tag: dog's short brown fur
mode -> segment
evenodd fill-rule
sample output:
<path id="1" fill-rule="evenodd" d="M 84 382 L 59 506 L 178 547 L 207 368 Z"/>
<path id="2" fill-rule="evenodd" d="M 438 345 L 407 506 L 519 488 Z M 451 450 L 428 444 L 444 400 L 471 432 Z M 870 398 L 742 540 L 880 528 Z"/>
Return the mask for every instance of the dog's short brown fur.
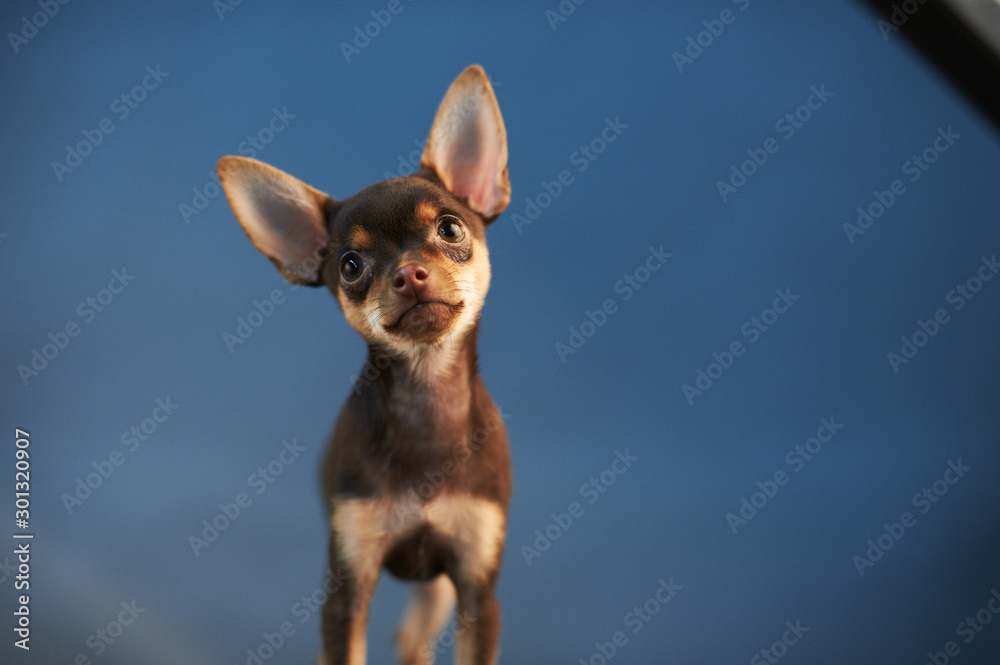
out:
<path id="1" fill-rule="evenodd" d="M 330 568 L 343 573 L 346 581 L 325 603 L 322 619 L 325 663 L 358 665 L 365 662 L 367 609 L 382 567 L 415 585 L 413 601 L 396 634 L 401 662 L 422 665 L 432 660 L 432 641 L 451 615 L 457 598 L 456 662 L 462 665 L 495 663 L 501 616 L 494 594 L 501 560 L 511 485 L 508 446 L 501 416 L 478 375 L 476 345 L 479 316 L 491 278 L 485 230 L 510 201 L 505 128 L 493 91 L 481 67 L 471 65 L 452 84 L 435 118 L 418 174 L 372 185 L 341 202 L 263 163 L 240 157 L 224 157 L 218 164 L 219 175 L 236 217 L 253 242 L 293 284 L 326 285 L 338 300 L 347 320 L 369 343 L 365 371 L 340 413 L 324 463 L 324 487 L 330 510 Z"/>

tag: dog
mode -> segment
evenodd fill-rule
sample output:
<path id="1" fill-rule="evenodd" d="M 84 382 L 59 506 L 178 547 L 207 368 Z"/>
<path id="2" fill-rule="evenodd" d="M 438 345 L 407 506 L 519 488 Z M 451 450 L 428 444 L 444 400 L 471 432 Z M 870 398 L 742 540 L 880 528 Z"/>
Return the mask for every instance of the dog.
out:
<path id="1" fill-rule="evenodd" d="M 497 662 L 501 612 L 495 597 L 512 485 L 507 438 L 501 414 L 485 388 L 477 369 L 477 327 L 491 276 L 485 231 L 510 202 L 506 131 L 491 84 L 478 64 L 467 68 L 449 88 L 436 113 L 418 172 L 375 184 L 340 202 L 264 162 L 229 155 L 218 162 L 218 173 L 233 212 L 251 241 L 291 283 L 330 288 L 350 325 L 367 341 L 368 355 L 361 376 L 338 416 L 323 465 L 323 483 L 330 519 L 329 565 L 344 575 L 344 583 L 329 596 L 322 609 L 323 658 L 324 665 L 360 665 L 365 662 L 368 607 L 382 568 L 414 585 L 412 601 L 396 633 L 397 651 L 403 664 L 426 665 L 432 661 L 434 640 L 457 607 L 456 664 L 485 665 Z"/>

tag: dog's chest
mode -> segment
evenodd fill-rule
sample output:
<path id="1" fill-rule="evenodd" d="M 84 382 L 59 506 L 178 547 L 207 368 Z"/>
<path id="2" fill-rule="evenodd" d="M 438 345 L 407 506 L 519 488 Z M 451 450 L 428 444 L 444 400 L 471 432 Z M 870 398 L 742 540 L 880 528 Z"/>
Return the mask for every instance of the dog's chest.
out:
<path id="1" fill-rule="evenodd" d="M 490 500 L 465 494 L 445 493 L 425 501 L 419 500 L 411 494 L 392 497 L 335 499 L 331 523 L 343 559 L 355 571 L 384 566 L 396 576 L 406 579 L 427 579 L 450 569 L 470 578 L 480 579 L 496 568 L 504 540 L 505 514 L 498 504 Z"/>

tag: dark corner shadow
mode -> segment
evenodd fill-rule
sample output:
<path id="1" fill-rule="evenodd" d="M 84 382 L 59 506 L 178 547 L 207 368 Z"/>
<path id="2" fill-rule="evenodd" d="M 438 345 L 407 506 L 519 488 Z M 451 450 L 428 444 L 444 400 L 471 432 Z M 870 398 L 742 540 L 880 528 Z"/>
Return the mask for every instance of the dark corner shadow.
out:
<path id="1" fill-rule="evenodd" d="M 872 7 L 880 14 L 879 28 L 884 36 L 903 35 L 925 55 L 992 122 L 994 130 L 1000 133 L 1000 5 L 988 3 L 975 3 L 968 0 L 857 0 L 862 4 Z"/>

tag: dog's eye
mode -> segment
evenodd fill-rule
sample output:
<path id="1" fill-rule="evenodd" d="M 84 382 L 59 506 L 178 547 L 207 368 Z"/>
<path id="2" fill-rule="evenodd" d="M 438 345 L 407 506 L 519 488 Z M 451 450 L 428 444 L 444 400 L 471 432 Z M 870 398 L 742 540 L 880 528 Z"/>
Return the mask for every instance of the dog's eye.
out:
<path id="1" fill-rule="evenodd" d="M 454 216 L 444 216 L 439 220 L 438 233 L 446 242 L 453 243 L 461 242 L 465 236 L 465 232 L 462 226 Z"/>
<path id="2" fill-rule="evenodd" d="M 355 253 L 348 253 L 341 259 L 341 276 L 344 281 L 349 283 L 357 280 L 362 275 L 365 265 L 363 259 Z"/>

